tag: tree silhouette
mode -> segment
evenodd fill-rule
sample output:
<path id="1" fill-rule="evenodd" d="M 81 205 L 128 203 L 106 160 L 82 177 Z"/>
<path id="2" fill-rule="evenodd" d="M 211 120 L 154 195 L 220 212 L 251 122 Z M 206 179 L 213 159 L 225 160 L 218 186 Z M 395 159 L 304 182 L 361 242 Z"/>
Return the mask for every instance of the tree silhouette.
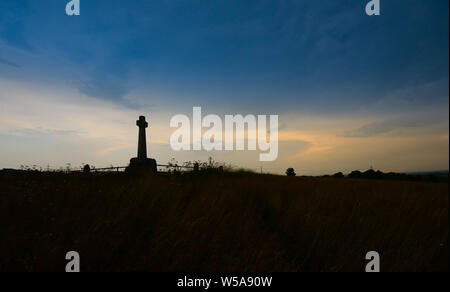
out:
<path id="1" fill-rule="evenodd" d="M 332 176 L 336 178 L 341 178 L 345 177 L 343 173 L 341 172 L 337 172 L 339 173 L 336 173 Z"/>
<path id="2" fill-rule="evenodd" d="M 286 175 L 289 176 L 296 176 L 295 170 L 292 168 L 288 168 L 286 171 Z"/>

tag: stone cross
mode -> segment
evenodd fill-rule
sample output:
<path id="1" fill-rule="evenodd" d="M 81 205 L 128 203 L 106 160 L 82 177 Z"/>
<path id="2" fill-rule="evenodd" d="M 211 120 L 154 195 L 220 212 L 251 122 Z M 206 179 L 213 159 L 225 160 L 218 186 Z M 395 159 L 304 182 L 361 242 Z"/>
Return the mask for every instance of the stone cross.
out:
<path id="1" fill-rule="evenodd" d="M 140 116 L 136 123 L 139 128 L 138 152 L 139 153 L 137 157 L 139 161 L 145 161 L 147 158 L 146 134 L 146 128 L 148 127 L 148 123 L 146 121 L 144 116 Z"/>

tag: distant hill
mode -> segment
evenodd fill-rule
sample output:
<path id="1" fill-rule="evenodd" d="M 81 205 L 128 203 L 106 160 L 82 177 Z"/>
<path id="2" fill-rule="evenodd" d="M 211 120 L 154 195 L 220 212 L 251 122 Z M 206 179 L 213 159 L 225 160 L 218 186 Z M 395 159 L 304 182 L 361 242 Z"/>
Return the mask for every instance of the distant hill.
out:
<path id="1" fill-rule="evenodd" d="M 430 172 L 406 173 L 396 173 L 392 172 L 388 173 L 384 173 L 380 171 L 376 171 L 372 169 L 363 172 L 359 171 L 355 171 L 351 172 L 348 176 L 350 178 L 378 179 L 391 180 L 396 180 L 419 181 L 444 182 L 449 182 L 449 175 L 448 171 Z"/>
<path id="2" fill-rule="evenodd" d="M 2 169 L 0 170 L 0 174 L 17 174 L 25 172 L 21 170 L 11 169 L 7 168 L 9 169 Z"/>
<path id="3" fill-rule="evenodd" d="M 416 172 L 410 172 L 405 174 L 412 175 L 418 175 L 427 176 L 431 175 L 440 176 L 449 176 L 449 170 L 443 170 L 439 171 L 434 171 Z"/>

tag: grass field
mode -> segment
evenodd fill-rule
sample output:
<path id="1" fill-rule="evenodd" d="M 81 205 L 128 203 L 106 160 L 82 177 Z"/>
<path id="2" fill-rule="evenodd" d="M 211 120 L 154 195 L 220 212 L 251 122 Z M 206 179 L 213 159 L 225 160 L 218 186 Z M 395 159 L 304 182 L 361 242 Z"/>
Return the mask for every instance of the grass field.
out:
<path id="1" fill-rule="evenodd" d="M 65 271 L 65 253 L 74 249 L 81 255 L 81 271 L 361 271 L 365 270 L 367 252 L 374 250 L 381 254 L 381 271 L 449 271 L 449 204 L 448 183 L 407 182 L 352 179 L 286 177 L 254 174 L 166 175 L 131 177 L 121 174 L 106 174 L 94 175 L 44 173 L 30 174 L 0 175 L 0 271 Z"/>

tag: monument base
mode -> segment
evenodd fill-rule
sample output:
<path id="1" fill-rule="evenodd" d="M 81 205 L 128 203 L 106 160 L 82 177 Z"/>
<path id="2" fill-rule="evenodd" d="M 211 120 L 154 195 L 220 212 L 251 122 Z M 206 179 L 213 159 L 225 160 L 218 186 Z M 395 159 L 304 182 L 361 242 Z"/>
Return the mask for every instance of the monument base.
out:
<path id="1" fill-rule="evenodd" d="M 157 171 L 157 163 L 155 159 L 148 158 L 144 160 L 142 160 L 137 158 L 133 158 L 130 160 L 130 164 L 127 168 L 126 171 L 146 171 L 156 173 Z"/>

